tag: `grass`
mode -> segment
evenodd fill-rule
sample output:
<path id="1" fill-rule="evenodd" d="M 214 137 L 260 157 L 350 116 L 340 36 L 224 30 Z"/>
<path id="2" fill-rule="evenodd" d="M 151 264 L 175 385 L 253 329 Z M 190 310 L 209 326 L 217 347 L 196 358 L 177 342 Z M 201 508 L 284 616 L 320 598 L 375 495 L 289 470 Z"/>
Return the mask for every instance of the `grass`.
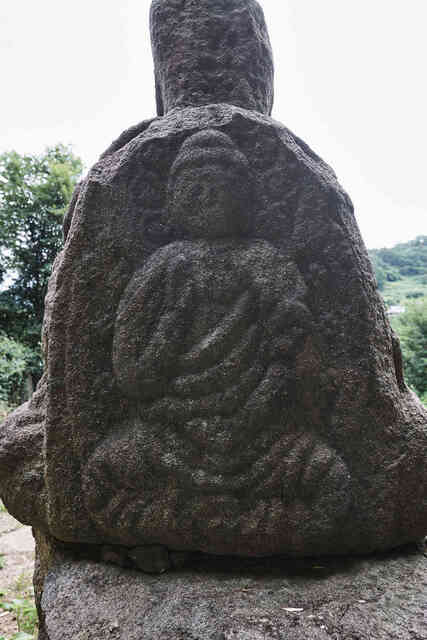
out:
<path id="1" fill-rule="evenodd" d="M 33 598 L 15 598 L 10 601 L 2 602 L 0 604 L 0 608 L 6 611 L 13 613 L 16 618 L 18 628 L 18 632 L 30 634 L 34 635 L 37 623 L 37 612 L 35 607 Z"/>
<path id="2" fill-rule="evenodd" d="M 32 575 L 27 574 L 29 573 L 24 571 L 20 574 L 16 580 L 14 589 L 17 594 L 26 595 L 33 595 Z"/>
<path id="3" fill-rule="evenodd" d="M 9 638 L 0 635 L 0 640 L 34 640 L 37 628 L 38 617 L 34 601 L 34 592 L 31 578 L 27 573 L 22 573 L 17 579 L 14 587 L 14 591 L 17 597 L 4 599 L 4 593 L 0 593 L 0 609 L 12 613 L 16 619 L 18 632 Z"/>

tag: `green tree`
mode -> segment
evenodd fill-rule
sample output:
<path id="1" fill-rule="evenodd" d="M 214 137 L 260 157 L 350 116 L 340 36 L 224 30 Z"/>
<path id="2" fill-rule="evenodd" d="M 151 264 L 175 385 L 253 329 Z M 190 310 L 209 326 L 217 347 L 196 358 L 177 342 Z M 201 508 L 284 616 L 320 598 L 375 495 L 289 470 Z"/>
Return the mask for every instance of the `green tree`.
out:
<path id="1" fill-rule="evenodd" d="M 0 294 L 0 332 L 34 351 L 29 365 L 36 380 L 41 375 L 40 346 L 40 335 L 48 280 L 54 259 L 62 243 L 62 220 L 76 183 L 82 171 L 82 161 L 68 148 L 60 145 L 47 149 L 42 155 L 21 155 L 13 151 L 0 155 L 0 284 L 3 289 Z"/>
<path id="2" fill-rule="evenodd" d="M 406 276 L 422 276 L 426 274 L 427 268 L 427 236 L 418 236 L 415 240 L 397 245 L 392 248 L 375 249 L 368 251 L 374 266 L 379 284 L 379 288 L 382 289 L 385 282 L 395 282 Z"/>
<path id="3" fill-rule="evenodd" d="M 424 401 L 427 400 L 427 299 L 412 302 L 406 312 L 392 321 L 393 327 L 398 334 L 401 342 L 402 352 L 405 370 L 405 377 L 408 383 Z"/>
<path id="4" fill-rule="evenodd" d="M 29 348 L 14 340 L 4 335 L 0 334 L 0 402 L 4 405 L 12 403 L 17 404 L 20 400 L 20 392 L 22 388 L 26 372 L 31 368 L 31 364 L 34 357 L 33 351 Z"/>

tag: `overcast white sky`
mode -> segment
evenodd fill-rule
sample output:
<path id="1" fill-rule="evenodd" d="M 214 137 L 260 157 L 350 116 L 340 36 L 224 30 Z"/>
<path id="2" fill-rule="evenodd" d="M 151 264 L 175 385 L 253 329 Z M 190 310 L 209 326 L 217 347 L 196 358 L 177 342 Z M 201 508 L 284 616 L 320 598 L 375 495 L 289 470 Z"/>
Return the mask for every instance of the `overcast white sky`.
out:
<path id="1" fill-rule="evenodd" d="M 276 96 L 273 117 L 282 122 L 302 138 L 333 167 L 353 200 L 362 234 L 368 247 L 389 246 L 427 232 L 427 188 L 425 155 L 427 148 L 427 99 L 426 76 L 427 48 L 427 0 L 260 0 L 269 27 L 276 68 Z M 155 114 L 153 73 L 148 27 L 149 0 L 0 0 L 0 48 L 2 97 L 0 103 L 0 151 L 38 152 L 58 142 L 70 143 L 88 167 L 123 129 Z"/>

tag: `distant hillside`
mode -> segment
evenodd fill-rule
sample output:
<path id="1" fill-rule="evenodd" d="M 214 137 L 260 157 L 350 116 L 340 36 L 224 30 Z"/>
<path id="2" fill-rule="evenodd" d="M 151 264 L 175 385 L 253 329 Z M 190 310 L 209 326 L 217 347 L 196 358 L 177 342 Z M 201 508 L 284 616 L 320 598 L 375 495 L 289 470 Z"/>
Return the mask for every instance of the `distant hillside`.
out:
<path id="1" fill-rule="evenodd" d="M 418 236 L 415 240 L 405 243 L 399 244 L 392 248 L 375 249 L 369 251 L 377 279 L 379 288 L 387 305 L 403 304 L 407 301 L 427 296 L 427 236 Z"/>

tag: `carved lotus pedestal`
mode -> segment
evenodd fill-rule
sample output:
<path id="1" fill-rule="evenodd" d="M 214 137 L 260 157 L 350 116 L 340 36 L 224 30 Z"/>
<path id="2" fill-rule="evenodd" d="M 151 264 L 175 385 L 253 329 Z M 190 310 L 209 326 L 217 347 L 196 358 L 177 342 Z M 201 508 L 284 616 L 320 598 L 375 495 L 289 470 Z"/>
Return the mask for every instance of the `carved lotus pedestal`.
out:
<path id="1" fill-rule="evenodd" d="M 152 31 L 159 116 L 125 132 L 101 158 L 77 190 L 64 223 L 66 243 L 56 261 L 46 301 L 44 336 L 46 372 L 32 400 L 12 414 L 0 428 L 0 484 L 2 497 L 13 515 L 37 529 L 39 558 L 36 582 L 45 639 L 65 638 L 55 631 L 54 599 L 64 597 L 63 582 L 83 581 L 81 594 L 103 569 L 80 564 L 87 561 L 114 562 L 122 567 L 102 574 L 104 580 L 133 585 L 130 568 L 159 572 L 180 565 L 193 553 L 261 558 L 278 555 L 298 557 L 379 552 L 422 539 L 427 531 L 426 465 L 427 417 L 423 406 L 404 384 L 399 344 L 388 323 L 348 196 L 341 189 L 332 170 L 289 130 L 271 119 L 272 67 L 268 37 L 259 5 L 252 0 L 202 0 L 194 4 L 159 0 L 152 5 Z M 203 637 L 198 635 L 136 635 L 127 628 L 125 638 Z M 107 638 L 95 620 L 84 638 Z"/>

